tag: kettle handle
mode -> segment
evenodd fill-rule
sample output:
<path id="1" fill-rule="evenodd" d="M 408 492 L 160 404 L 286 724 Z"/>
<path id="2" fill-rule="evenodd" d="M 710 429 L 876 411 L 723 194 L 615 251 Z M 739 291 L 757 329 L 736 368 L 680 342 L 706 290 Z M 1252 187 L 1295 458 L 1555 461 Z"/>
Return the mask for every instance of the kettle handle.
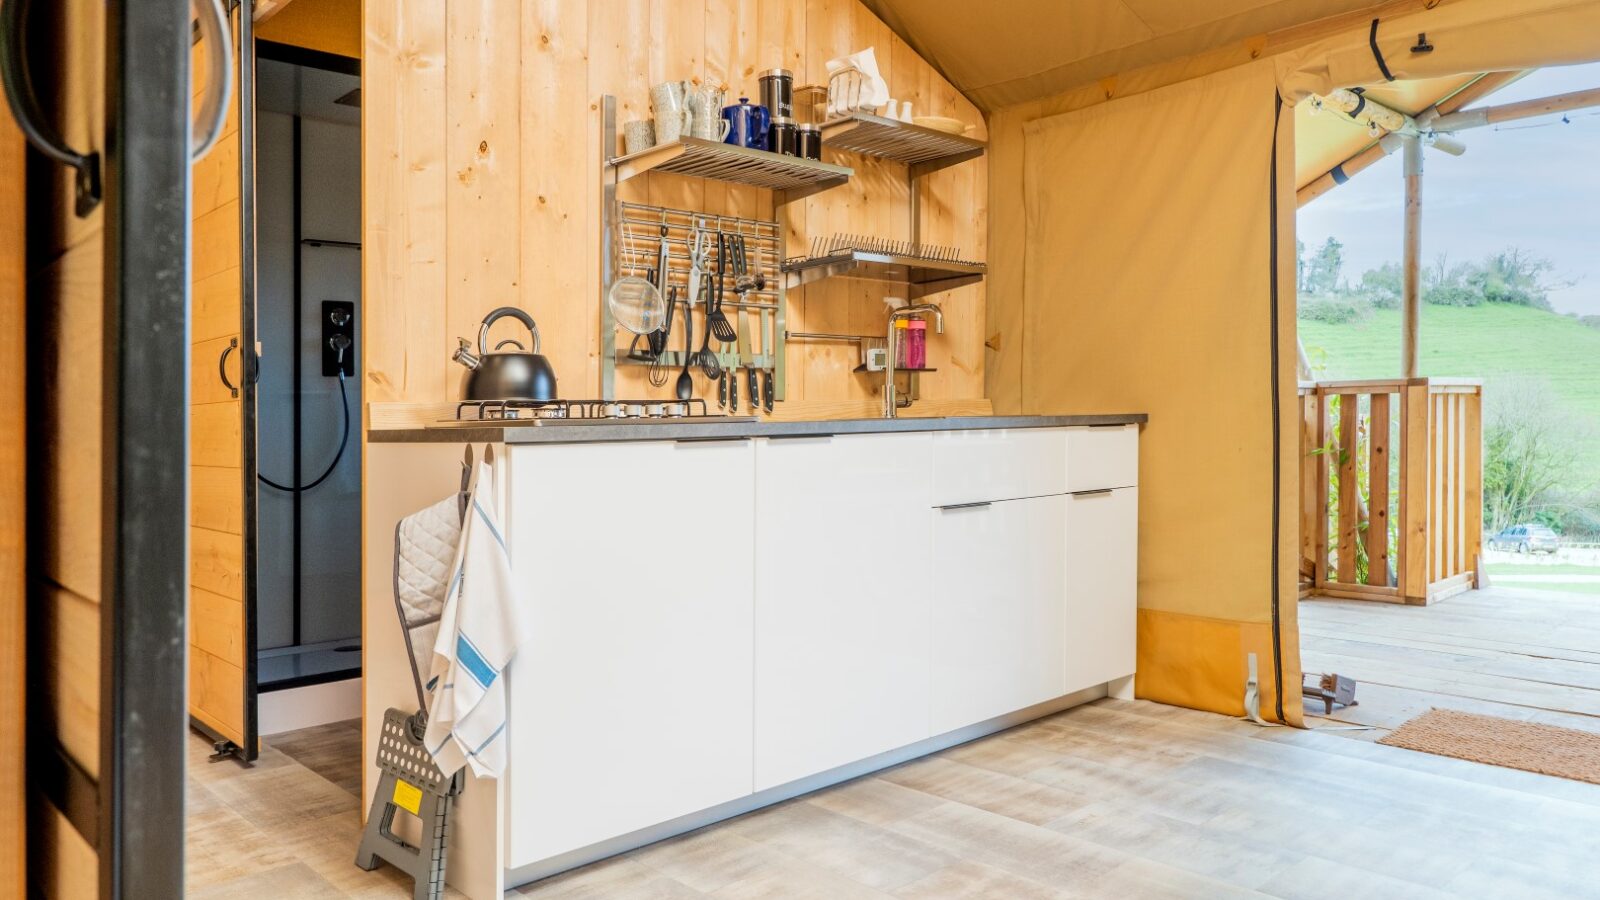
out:
<path id="1" fill-rule="evenodd" d="M 540 336 L 538 328 L 533 318 L 528 313 L 521 309 L 507 306 L 498 308 L 489 313 L 484 319 L 481 325 L 478 340 L 480 355 L 488 355 L 487 342 L 489 330 L 493 323 L 501 318 L 508 317 L 515 318 L 527 327 L 532 335 L 533 344 L 532 352 L 536 354 L 540 353 Z"/>

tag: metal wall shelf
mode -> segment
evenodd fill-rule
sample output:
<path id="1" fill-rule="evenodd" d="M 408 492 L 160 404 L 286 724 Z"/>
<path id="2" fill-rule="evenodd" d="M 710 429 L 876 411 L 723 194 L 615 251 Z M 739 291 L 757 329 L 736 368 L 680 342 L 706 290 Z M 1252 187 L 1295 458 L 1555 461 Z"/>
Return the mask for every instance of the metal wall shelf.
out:
<path id="1" fill-rule="evenodd" d="M 850 168 L 808 159 L 696 138 L 686 138 L 677 142 L 659 145 L 647 150 L 608 160 L 621 181 L 652 171 L 663 172 L 749 185 L 787 192 L 794 196 L 801 196 L 846 183 L 854 173 Z"/>
<path id="2" fill-rule="evenodd" d="M 897 374 L 911 374 L 936 372 L 939 370 L 934 367 L 920 367 L 916 368 L 900 366 L 896 366 L 895 370 Z M 865 364 L 860 364 L 851 371 L 854 373 L 870 373 L 882 375 L 888 369 L 871 369 Z"/>
<path id="3" fill-rule="evenodd" d="M 908 299 L 915 300 L 933 294 L 981 281 L 986 273 L 987 266 L 982 263 L 936 260 L 923 257 L 855 250 L 786 262 L 783 267 L 786 288 L 793 289 L 828 277 L 848 277 L 902 283 L 908 287 Z"/>
<path id="4" fill-rule="evenodd" d="M 913 170 L 911 174 L 913 178 L 984 155 L 986 142 L 879 116 L 860 113 L 823 123 L 822 130 L 824 147 L 888 159 L 908 164 Z"/>

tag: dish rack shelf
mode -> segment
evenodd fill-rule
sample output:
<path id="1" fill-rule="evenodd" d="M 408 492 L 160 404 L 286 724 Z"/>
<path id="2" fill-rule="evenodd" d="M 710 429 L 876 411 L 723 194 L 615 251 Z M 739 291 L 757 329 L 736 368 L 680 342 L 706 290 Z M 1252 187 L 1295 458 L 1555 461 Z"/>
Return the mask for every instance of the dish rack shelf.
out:
<path id="1" fill-rule="evenodd" d="M 791 200 L 846 183 L 855 172 L 849 167 L 704 139 L 688 137 L 675 142 L 663 143 L 636 153 L 617 156 L 607 155 L 606 163 L 619 182 L 654 171 L 748 185 L 785 192 Z M 615 148 L 615 96 L 603 97 L 606 147 Z"/>
<path id="2" fill-rule="evenodd" d="M 954 248 L 929 246 L 908 242 L 887 242 L 869 237 L 846 235 L 814 242 L 810 256 L 786 260 L 782 267 L 786 287 L 792 289 L 829 277 L 848 277 L 904 284 L 911 300 L 981 281 L 987 272 L 986 264 L 963 259 Z"/>
<path id="3" fill-rule="evenodd" d="M 888 159 L 908 164 L 913 168 L 912 177 L 917 177 L 984 155 L 987 145 L 983 141 L 875 115 L 858 113 L 825 122 L 822 126 L 823 146 L 828 148 Z"/>

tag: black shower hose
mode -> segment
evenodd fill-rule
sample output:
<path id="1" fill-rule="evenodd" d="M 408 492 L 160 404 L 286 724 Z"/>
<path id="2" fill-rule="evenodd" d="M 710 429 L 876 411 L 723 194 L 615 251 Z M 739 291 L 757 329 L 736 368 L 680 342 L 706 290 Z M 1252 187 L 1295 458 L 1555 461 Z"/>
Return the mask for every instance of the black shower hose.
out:
<path id="1" fill-rule="evenodd" d="M 343 413 L 343 425 L 340 443 L 335 456 L 324 472 L 313 481 L 303 486 L 290 486 L 280 484 L 258 473 L 259 480 L 264 484 L 277 490 L 292 493 L 308 491 L 320 485 L 333 473 L 342 458 L 348 443 L 350 427 L 350 417 L 341 352 L 341 362 L 338 372 L 338 383 Z"/>

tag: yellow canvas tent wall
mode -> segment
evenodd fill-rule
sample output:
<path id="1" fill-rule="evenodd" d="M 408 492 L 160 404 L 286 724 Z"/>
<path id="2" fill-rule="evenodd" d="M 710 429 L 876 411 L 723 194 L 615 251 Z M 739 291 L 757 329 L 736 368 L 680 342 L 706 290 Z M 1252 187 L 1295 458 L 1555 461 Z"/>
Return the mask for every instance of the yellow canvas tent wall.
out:
<path id="1" fill-rule="evenodd" d="M 1152 414 L 1141 448 L 1139 696 L 1238 715 L 1242 712 L 1248 654 L 1260 660 L 1263 714 L 1284 718 L 1300 721 L 1294 516 L 1297 471 L 1293 405 L 1295 377 L 1293 263 L 1294 225 L 1293 104 L 1313 92 L 1395 79 L 1462 75 L 1600 59 L 1600 3 L 1595 0 L 1432 0 L 1369 6 L 1353 3 L 1192 4 L 1155 0 L 1010 3 L 1002 16 L 953 0 L 875 0 L 874 7 L 990 113 L 990 260 L 986 385 L 997 412 L 1039 413 L 1131 408 Z M 1425 32 L 1432 52 L 1410 51 Z"/>

